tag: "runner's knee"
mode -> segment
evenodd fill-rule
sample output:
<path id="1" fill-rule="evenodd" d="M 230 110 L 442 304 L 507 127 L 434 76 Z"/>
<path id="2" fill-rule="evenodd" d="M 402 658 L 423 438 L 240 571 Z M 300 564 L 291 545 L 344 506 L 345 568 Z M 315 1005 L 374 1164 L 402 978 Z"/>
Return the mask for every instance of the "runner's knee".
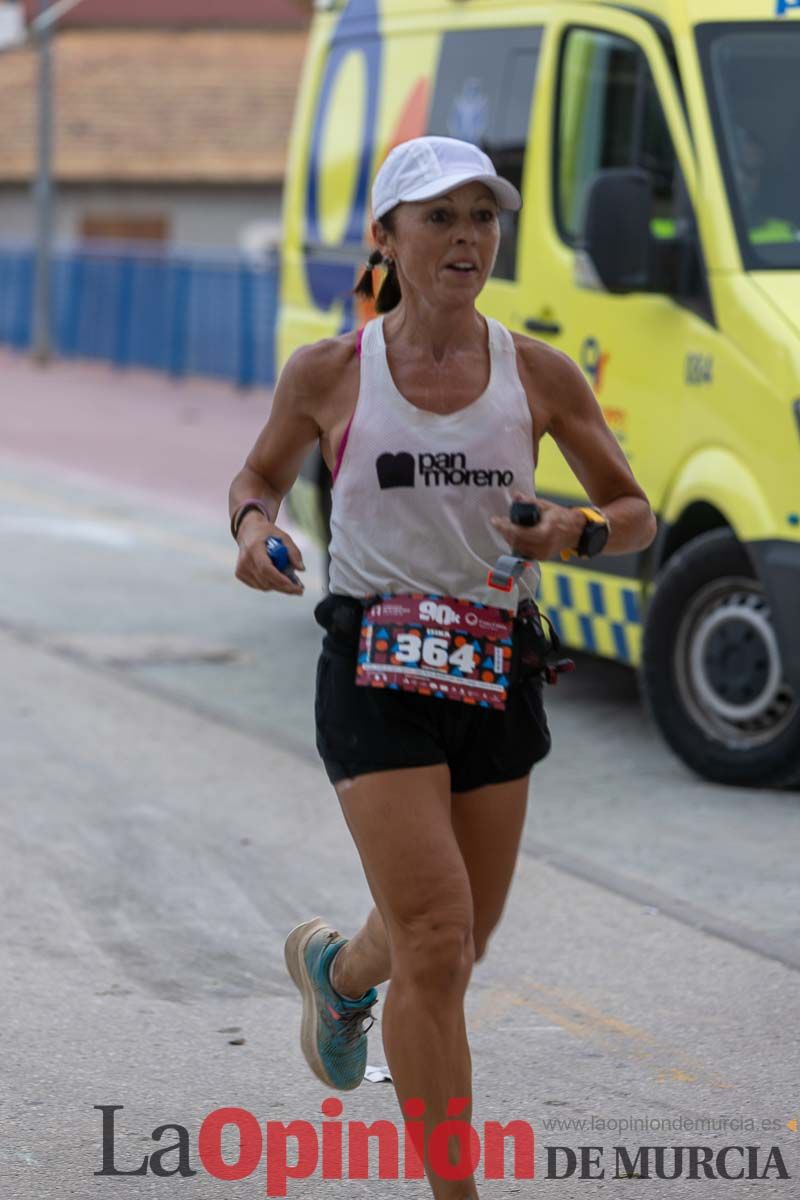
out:
<path id="1" fill-rule="evenodd" d="M 465 988 L 475 959 L 471 918 L 452 915 L 438 917 L 434 914 L 421 914 L 418 918 L 404 923 L 392 931 L 392 980 L 403 979 L 432 993 Z"/>

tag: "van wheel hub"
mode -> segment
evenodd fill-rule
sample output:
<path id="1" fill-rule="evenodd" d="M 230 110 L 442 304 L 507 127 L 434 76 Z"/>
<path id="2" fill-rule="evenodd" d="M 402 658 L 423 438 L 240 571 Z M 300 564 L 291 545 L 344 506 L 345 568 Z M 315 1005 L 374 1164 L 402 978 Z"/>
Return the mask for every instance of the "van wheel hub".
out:
<path id="1" fill-rule="evenodd" d="M 743 579 L 716 580 L 696 595 L 685 613 L 679 629 L 675 647 L 677 676 L 682 698 L 698 722 L 710 736 L 734 742 L 740 747 L 756 745 L 772 738 L 791 718 L 795 708 L 794 696 L 783 678 L 779 649 L 765 596 L 755 581 Z"/>
<path id="2" fill-rule="evenodd" d="M 750 617 L 730 617 L 724 609 L 720 609 L 705 624 L 698 637 L 702 659 L 700 666 L 714 694 L 730 705 L 748 706 L 759 700 L 767 688 L 770 674 L 770 648 L 768 638 L 759 620 L 751 621 Z"/>

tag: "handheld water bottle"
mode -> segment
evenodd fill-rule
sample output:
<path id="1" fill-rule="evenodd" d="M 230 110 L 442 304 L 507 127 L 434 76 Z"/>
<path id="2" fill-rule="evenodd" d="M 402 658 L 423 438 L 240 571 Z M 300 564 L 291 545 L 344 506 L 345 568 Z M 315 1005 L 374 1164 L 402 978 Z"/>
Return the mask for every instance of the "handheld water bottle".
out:
<path id="1" fill-rule="evenodd" d="M 273 565 L 295 584 L 301 584 L 300 580 L 290 564 L 288 549 L 282 539 L 276 536 L 271 536 L 265 540 L 268 555 Z"/>

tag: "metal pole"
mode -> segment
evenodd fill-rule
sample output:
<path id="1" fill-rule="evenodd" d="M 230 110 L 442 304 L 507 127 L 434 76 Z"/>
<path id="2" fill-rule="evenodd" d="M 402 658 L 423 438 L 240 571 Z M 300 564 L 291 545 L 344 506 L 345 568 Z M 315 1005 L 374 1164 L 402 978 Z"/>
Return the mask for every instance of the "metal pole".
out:
<path id="1" fill-rule="evenodd" d="M 79 5 L 84 0 L 58 0 L 49 7 L 45 4 L 40 4 L 41 13 L 31 24 L 34 31 L 53 25 L 63 16 Z"/>
<path id="2" fill-rule="evenodd" d="M 39 53 L 38 106 L 38 140 L 37 175 L 34 187 L 36 214 L 36 257 L 32 353 L 34 361 L 41 364 L 47 364 L 52 356 L 50 309 L 53 206 L 52 157 L 52 70 L 51 23 L 43 23 L 36 33 Z M 48 0 L 38 0 L 40 19 L 48 7 Z"/>

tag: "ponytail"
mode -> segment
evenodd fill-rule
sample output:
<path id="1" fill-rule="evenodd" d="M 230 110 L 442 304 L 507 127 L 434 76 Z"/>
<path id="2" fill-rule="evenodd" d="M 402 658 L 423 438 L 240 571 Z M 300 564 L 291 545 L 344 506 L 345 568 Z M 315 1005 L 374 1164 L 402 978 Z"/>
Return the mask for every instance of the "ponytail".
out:
<path id="1" fill-rule="evenodd" d="M 380 249 L 375 249 L 370 255 L 365 269 L 354 290 L 354 294 L 375 301 L 375 311 L 380 314 L 389 312 L 399 304 L 402 296 L 394 260 L 385 260 Z M 386 272 L 376 298 L 374 291 L 373 276 L 374 268 L 382 264 L 386 267 Z M 384 218 L 381 223 L 391 232 L 393 232 L 391 221 Z"/>
<path id="2" fill-rule="evenodd" d="M 377 249 L 372 252 L 362 275 L 354 290 L 354 294 L 365 297 L 370 300 L 374 298 L 373 278 L 373 269 L 383 261 L 383 256 L 381 251 Z"/>
<path id="3" fill-rule="evenodd" d="M 390 311 L 399 305 L 402 295 L 395 265 L 393 261 L 388 264 L 386 275 L 377 296 L 375 305 L 377 313 L 382 314 Z"/>

